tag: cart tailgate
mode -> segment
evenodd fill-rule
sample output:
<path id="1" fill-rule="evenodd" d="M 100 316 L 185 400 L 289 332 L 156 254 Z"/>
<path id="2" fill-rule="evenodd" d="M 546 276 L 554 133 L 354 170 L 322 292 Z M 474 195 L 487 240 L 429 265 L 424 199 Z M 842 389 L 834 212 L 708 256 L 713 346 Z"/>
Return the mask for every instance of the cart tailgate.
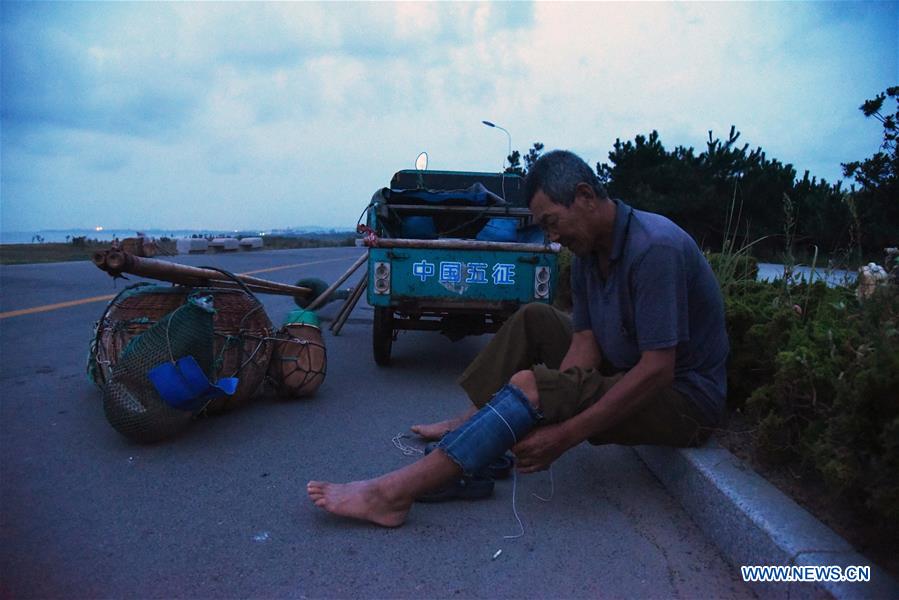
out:
<path id="1" fill-rule="evenodd" d="M 557 275 L 557 253 L 551 249 L 539 246 L 537 251 L 530 250 L 508 249 L 513 245 L 497 244 L 477 249 L 397 247 L 389 248 L 372 247 L 369 252 L 367 298 L 372 306 L 385 306 L 419 300 L 425 305 L 431 300 L 438 300 L 444 305 L 446 300 L 459 299 L 469 306 L 472 301 L 525 303 L 535 301 L 552 302 Z M 384 265 L 388 265 L 389 274 L 385 276 Z M 378 265 L 382 269 L 376 273 Z M 389 280 L 389 288 L 384 285 Z"/>

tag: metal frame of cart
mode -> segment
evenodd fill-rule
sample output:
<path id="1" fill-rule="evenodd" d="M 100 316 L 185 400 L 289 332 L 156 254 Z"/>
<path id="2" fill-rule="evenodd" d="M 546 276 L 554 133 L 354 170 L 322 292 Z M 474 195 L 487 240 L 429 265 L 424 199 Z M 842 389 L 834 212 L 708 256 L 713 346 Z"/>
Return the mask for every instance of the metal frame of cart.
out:
<path id="1" fill-rule="evenodd" d="M 368 209 L 368 267 L 364 282 L 368 303 L 375 309 L 372 335 L 374 359 L 380 366 L 389 364 L 394 343 L 400 330 L 439 331 L 451 339 L 497 331 L 504 321 L 522 305 L 531 302 L 552 303 L 558 272 L 557 262 L 558 244 L 476 240 L 472 235 L 494 220 L 511 225 L 513 220 L 517 231 L 533 227 L 530 210 L 523 206 L 520 177 L 485 173 L 401 171 L 394 176 L 390 188 L 398 188 L 411 182 L 429 189 L 461 188 L 476 181 L 498 196 L 499 191 L 511 200 L 501 206 L 465 205 L 431 205 L 420 203 L 388 202 L 374 198 Z M 386 223 L 392 223 L 394 232 L 405 229 L 404 219 L 432 217 L 451 223 L 462 223 L 455 229 L 467 237 L 426 239 L 393 236 Z"/>

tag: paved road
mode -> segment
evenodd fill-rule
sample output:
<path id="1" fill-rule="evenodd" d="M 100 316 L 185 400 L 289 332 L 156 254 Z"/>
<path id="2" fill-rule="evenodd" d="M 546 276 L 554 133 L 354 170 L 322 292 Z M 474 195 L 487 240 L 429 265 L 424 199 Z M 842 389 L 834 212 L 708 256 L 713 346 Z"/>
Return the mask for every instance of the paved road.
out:
<path id="1" fill-rule="evenodd" d="M 454 344 L 434 333 L 404 332 L 394 347 L 394 365 L 384 370 L 374 366 L 370 349 L 371 309 L 362 301 L 339 337 L 327 336 L 329 377 L 314 399 L 285 402 L 269 396 L 238 412 L 199 421 L 181 437 L 151 446 L 132 445 L 105 422 L 98 390 L 85 379 L 84 368 L 91 328 L 105 306 L 101 300 L 62 308 L 0 319 L 2 510 L 0 517 L 0 597 L 444 597 L 649 598 L 746 597 L 752 594 L 630 449 L 578 447 L 554 465 L 555 497 L 544 503 L 532 495 L 550 493 L 547 473 L 520 478 L 517 499 L 526 534 L 516 540 L 502 538 L 519 530 L 512 513 L 512 481 L 499 482 L 494 498 L 478 502 L 415 506 L 405 527 L 389 530 L 334 518 L 312 507 L 304 497 L 304 483 L 311 478 L 347 480 L 371 476 L 411 461 L 392 446 L 391 438 L 414 422 L 440 418 L 463 409 L 467 401 L 452 381 L 486 340 L 472 337 Z M 88 263 L 2 267 L 2 313 L 115 293 L 112 280 Z M 286 283 L 308 275 L 334 280 L 361 251 L 343 248 L 182 257 L 189 264 L 213 264 L 236 272 L 301 264 L 262 275 Z M 263 297 L 271 319 L 277 323 L 291 307 L 290 298 Z M 331 319 L 339 307 L 333 304 L 321 312 Z"/>

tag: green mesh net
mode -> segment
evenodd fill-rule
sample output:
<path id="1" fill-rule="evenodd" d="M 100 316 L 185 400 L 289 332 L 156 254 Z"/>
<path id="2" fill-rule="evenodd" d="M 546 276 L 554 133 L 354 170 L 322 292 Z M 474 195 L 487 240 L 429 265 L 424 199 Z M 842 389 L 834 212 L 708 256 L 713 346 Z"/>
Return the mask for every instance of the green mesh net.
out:
<path id="1" fill-rule="evenodd" d="M 189 423 L 194 413 L 170 407 L 162 399 L 146 374 L 157 365 L 191 355 L 209 377 L 213 364 L 213 317 L 212 296 L 191 296 L 186 302 L 130 341 L 111 370 L 109 378 L 102 386 L 104 411 L 109 422 L 120 433 L 133 440 L 141 442 L 153 442 L 175 434 Z"/>
<path id="2" fill-rule="evenodd" d="M 108 354 L 113 353 L 117 359 L 116 347 L 107 347 L 108 343 L 104 346 L 103 333 L 110 328 L 115 329 L 114 335 L 122 340 L 126 340 L 146 330 L 154 321 L 144 314 L 138 316 L 132 315 L 125 320 L 115 319 L 110 319 L 110 310 L 119 307 L 130 298 L 149 295 L 169 296 L 175 300 L 168 305 L 172 308 L 182 303 L 185 296 L 184 291 L 177 287 L 163 286 L 142 282 L 123 288 L 107 306 L 102 316 L 94 325 L 89 347 L 89 352 L 87 364 L 87 375 L 90 382 L 100 386 L 105 382 L 113 357 Z"/>

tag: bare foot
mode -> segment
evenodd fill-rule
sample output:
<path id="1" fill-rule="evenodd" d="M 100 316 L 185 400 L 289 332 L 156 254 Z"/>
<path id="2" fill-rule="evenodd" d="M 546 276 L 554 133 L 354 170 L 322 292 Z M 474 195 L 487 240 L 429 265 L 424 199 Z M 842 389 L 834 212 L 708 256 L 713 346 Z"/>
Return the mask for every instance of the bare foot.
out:
<path id="1" fill-rule="evenodd" d="M 368 480 L 339 484 L 311 480 L 307 485 L 307 494 L 316 506 L 334 514 L 368 521 L 387 527 L 396 527 L 402 525 L 411 506 L 413 500 L 393 500 L 383 493 L 376 480 Z"/>
<path id="2" fill-rule="evenodd" d="M 412 432 L 418 435 L 428 441 L 435 441 L 440 439 L 447 433 L 461 426 L 469 417 L 475 413 L 477 409 L 472 406 L 466 413 L 454 418 L 429 424 L 422 424 L 414 425 L 410 428 Z"/>
<path id="3" fill-rule="evenodd" d="M 460 419 L 449 419 L 444 421 L 428 424 L 424 424 L 414 425 L 410 428 L 412 432 L 418 435 L 428 441 L 433 441 L 441 439 L 447 433 L 451 431 L 463 423 L 464 421 Z"/>

